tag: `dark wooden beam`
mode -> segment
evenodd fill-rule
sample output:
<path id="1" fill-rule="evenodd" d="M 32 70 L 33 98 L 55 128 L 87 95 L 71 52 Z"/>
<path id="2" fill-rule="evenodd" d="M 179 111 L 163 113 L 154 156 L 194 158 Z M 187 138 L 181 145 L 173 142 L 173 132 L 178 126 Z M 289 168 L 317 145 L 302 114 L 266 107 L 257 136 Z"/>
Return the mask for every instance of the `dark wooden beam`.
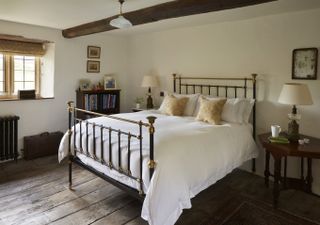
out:
<path id="1" fill-rule="evenodd" d="M 278 0 L 177 0 L 175 1 L 169 2 L 149 7 L 126 13 L 123 14 L 127 19 L 131 21 L 133 25 L 138 25 L 155 22 L 161 20 L 180 17 L 211 12 L 242 7 L 276 1 Z M 117 17 L 117 15 L 112 17 L 84 24 L 63 30 L 62 35 L 66 38 L 73 38 L 77 37 L 117 29 L 109 25 L 109 22 L 113 19 Z"/>

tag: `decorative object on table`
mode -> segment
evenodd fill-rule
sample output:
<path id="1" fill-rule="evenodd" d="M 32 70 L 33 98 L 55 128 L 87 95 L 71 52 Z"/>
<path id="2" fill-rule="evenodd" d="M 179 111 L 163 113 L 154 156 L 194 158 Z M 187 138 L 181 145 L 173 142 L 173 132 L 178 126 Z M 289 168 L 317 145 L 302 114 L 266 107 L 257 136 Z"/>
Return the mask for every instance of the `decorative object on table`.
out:
<path id="1" fill-rule="evenodd" d="M 157 87 L 159 86 L 159 82 L 156 76 L 145 75 L 143 79 L 141 87 L 147 87 L 148 89 L 147 105 L 147 109 L 151 109 L 154 108 L 153 102 L 151 94 L 151 88 L 153 87 Z"/>
<path id="2" fill-rule="evenodd" d="M 88 46 L 87 49 L 87 58 L 94 59 L 100 59 L 101 51 L 101 47 L 93 46 Z"/>
<path id="3" fill-rule="evenodd" d="M 81 79 L 79 82 L 79 89 L 82 90 L 91 90 L 91 81 L 88 79 Z"/>
<path id="4" fill-rule="evenodd" d="M 35 91 L 36 90 L 18 90 L 18 95 L 19 99 L 35 99 L 36 96 Z"/>
<path id="5" fill-rule="evenodd" d="M 297 49 L 293 50 L 292 74 L 292 79 L 297 79 L 316 80 L 317 78 L 317 73 L 318 53 L 318 49 L 316 48 L 304 48 L 300 49 Z"/>
<path id="6" fill-rule="evenodd" d="M 127 19 L 123 16 L 122 8 L 123 6 L 124 0 L 119 0 L 120 6 L 120 12 L 118 17 L 110 21 L 110 25 L 112 26 L 120 29 L 132 27 L 132 23 Z"/>
<path id="7" fill-rule="evenodd" d="M 104 88 L 105 90 L 112 89 L 116 89 L 116 79 L 114 77 L 110 76 L 104 76 Z"/>
<path id="8" fill-rule="evenodd" d="M 288 114 L 290 121 L 288 125 L 288 139 L 293 142 L 298 142 L 299 138 L 300 138 L 299 133 L 299 125 L 297 121 L 299 121 L 302 115 L 298 114 L 297 115 L 297 110 L 296 105 L 312 105 L 313 103 L 311 95 L 307 85 L 306 84 L 294 83 L 286 83 L 283 87 L 279 97 L 279 102 L 285 104 L 293 105 L 292 112 L 291 114 Z"/>
<path id="9" fill-rule="evenodd" d="M 100 71 L 100 61 L 88 60 L 87 63 L 87 72 L 90 73 L 99 73 Z"/>
<path id="10" fill-rule="evenodd" d="M 275 138 L 279 137 L 279 135 L 281 131 L 281 127 L 278 125 L 271 125 L 271 129 L 272 137 Z"/>
<path id="11" fill-rule="evenodd" d="M 140 109 L 141 108 L 141 104 L 143 104 L 144 100 L 144 98 L 142 97 L 137 97 L 135 100 L 136 105 L 136 109 Z"/>
<path id="12" fill-rule="evenodd" d="M 284 144 L 288 144 L 291 142 L 287 139 L 289 138 L 283 137 L 279 137 L 281 136 L 275 137 L 271 137 L 273 136 L 269 137 L 269 141 L 272 143 Z"/>

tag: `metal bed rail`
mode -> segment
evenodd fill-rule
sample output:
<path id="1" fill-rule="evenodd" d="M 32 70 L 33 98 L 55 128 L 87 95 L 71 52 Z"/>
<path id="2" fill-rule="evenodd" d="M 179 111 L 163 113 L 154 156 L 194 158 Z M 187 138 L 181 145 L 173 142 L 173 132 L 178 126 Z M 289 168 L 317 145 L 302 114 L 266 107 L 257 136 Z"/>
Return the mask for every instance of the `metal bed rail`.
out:
<path id="1" fill-rule="evenodd" d="M 154 134 L 155 130 L 154 125 L 156 117 L 152 116 L 147 117 L 148 123 L 140 121 L 131 120 L 111 115 L 107 115 L 74 107 L 74 102 L 70 101 L 68 105 L 69 127 L 68 132 L 68 150 L 69 158 L 68 162 L 69 166 L 69 188 L 72 189 L 72 163 L 74 162 L 86 168 L 100 176 L 97 171 L 81 163 L 77 156 L 78 153 L 83 154 L 97 162 L 130 178 L 139 182 L 139 188 L 138 193 L 140 197 L 145 195 L 143 188 L 143 156 L 142 152 L 143 142 L 143 133 L 142 131 L 143 127 L 148 128 L 149 132 L 148 136 L 149 140 L 149 158 L 148 165 L 150 176 L 150 180 L 152 178 L 156 164 L 154 160 Z M 77 112 L 82 112 L 90 115 L 104 117 L 114 120 L 136 125 L 137 125 L 138 131 L 136 135 L 128 131 L 113 128 L 109 126 L 100 125 L 90 121 L 77 118 Z M 140 165 L 139 176 L 133 176 L 131 172 L 131 143 L 133 139 L 138 140 L 139 144 L 139 163 Z M 121 143 L 125 139 L 127 150 L 127 158 L 125 159 L 127 163 L 127 170 L 123 169 L 122 163 L 123 155 L 122 157 L 123 151 Z M 113 148 L 117 147 L 118 160 L 114 163 L 113 156 Z M 90 135 L 93 141 L 93 152 L 89 154 L 89 139 Z M 100 145 L 100 158 L 97 157 L 97 146 Z M 114 134 L 116 134 L 116 147 L 112 142 L 112 138 L 114 138 Z M 109 161 L 105 162 L 104 157 L 107 152 Z M 108 149 L 105 149 L 104 142 L 107 141 Z M 127 186 L 118 182 L 120 188 Z M 85 138 L 85 149 L 84 149 L 82 137 Z M 79 146 L 76 145 L 77 137 L 79 138 Z M 116 185 L 116 181 L 111 178 L 108 178 Z M 100 135 L 96 135 L 98 131 Z M 78 125 L 78 131 L 76 128 Z M 72 149 L 74 152 L 72 155 Z M 127 187 L 127 188 L 131 189 L 133 188 Z"/>

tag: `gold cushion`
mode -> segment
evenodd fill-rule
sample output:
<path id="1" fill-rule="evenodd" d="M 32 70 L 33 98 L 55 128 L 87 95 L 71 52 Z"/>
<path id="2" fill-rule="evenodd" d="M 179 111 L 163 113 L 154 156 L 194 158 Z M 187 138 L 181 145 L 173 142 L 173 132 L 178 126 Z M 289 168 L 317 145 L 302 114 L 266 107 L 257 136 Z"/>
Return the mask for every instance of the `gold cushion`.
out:
<path id="1" fill-rule="evenodd" d="M 171 95 L 167 95 L 163 101 L 163 105 L 161 111 L 162 113 L 173 116 L 182 116 L 184 112 L 186 105 L 189 99 L 190 98 L 185 97 L 179 98 L 174 97 L 176 96 Z"/>
<path id="2" fill-rule="evenodd" d="M 219 125 L 221 122 L 221 116 L 223 109 L 225 102 L 226 104 L 227 99 L 221 99 L 209 100 L 203 97 L 200 97 L 200 108 L 198 114 L 196 118 L 197 120 L 207 122 L 214 125 Z"/>

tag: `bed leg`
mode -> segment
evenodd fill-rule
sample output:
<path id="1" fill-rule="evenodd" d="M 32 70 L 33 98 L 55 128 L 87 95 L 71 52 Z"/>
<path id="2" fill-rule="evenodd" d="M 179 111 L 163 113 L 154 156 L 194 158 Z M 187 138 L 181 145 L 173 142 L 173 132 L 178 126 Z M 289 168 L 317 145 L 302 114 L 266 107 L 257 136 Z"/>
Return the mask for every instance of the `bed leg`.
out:
<path id="1" fill-rule="evenodd" d="M 69 165 L 69 189 L 72 190 L 72 162 L 70 158 L 68 163 Z"/>
<path id="2" fill-rule="evenodd" d="M 255 173 L 256 171 L 256 159 L 252 159 L 252 172 Z"/>

